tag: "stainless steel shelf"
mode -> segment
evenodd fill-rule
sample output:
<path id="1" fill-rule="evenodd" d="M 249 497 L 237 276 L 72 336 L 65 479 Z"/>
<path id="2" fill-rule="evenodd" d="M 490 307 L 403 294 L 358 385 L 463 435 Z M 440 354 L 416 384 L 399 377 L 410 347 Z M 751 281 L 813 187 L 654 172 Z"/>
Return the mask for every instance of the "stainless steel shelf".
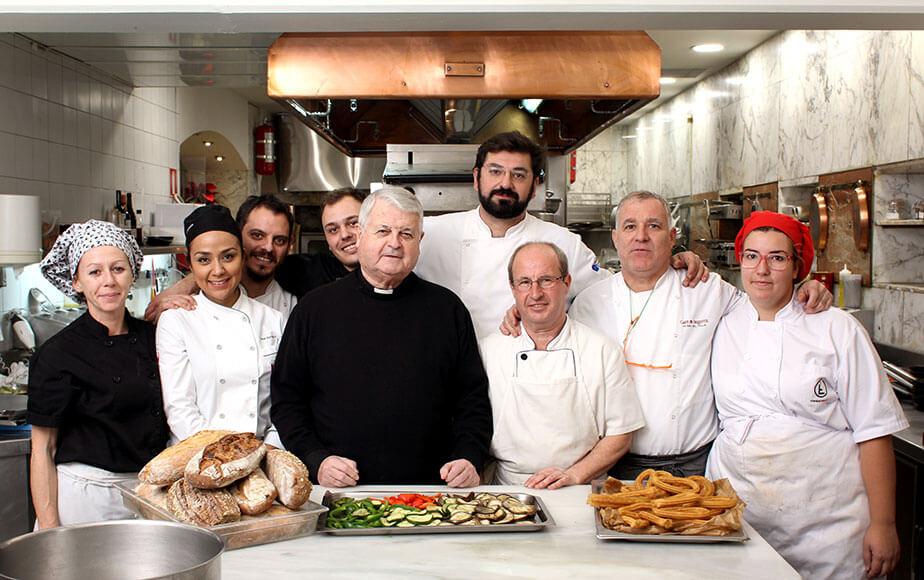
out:
<path id="1" fill-rule="evenodd" d="M 182 254 L 186 252 L 185 246 L 177 245 L 172 245 L 168 246 L 142 246 L 141 250 L 144 255 L 153 255 L 176 254 Z"/>

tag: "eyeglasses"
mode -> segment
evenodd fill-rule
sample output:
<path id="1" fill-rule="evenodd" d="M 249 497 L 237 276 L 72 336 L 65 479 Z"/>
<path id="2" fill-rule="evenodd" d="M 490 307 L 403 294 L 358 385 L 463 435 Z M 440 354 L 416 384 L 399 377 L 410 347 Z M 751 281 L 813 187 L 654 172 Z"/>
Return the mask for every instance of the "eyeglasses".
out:
<path id="1" fill-rule="evenodd" d="M 752 269 L 757 268 L 762 260 L 766 261 L 767 265 L 771 270 L 778 271 L 784 270 L 788 267 L 788 263 L 794 259 L 792 255 L 781 252 L 777 252 L 768 254 L 764 254 L 754 251 L 747 250 L 742 252 L 740 260 L 740 267 L 746 269 Z"/>
<path id="2" fill-rule="evenodd" d="M 523 278 L 517 279 L 511 283 L 518 292 L 528 292 L 532 287 L 534 283 L 536 284 L 542 289 L 546 290 L 552 288 L 556 282 L 563 280 L 563 276 L 552 277 L 550 276 L 542 276 L 537 279 Z"/>
<path id="3" fill-rule="evenodd" d="M 530 172 L 531 171 L 519 168 L 515 168 L 510 170 L 498 165 L 488 165 L 485 168 L 489 176 L 493 179 L 500 179 L 509 173 L 511 181 L 515 183 L 525 183 L 530 178 Z"/>

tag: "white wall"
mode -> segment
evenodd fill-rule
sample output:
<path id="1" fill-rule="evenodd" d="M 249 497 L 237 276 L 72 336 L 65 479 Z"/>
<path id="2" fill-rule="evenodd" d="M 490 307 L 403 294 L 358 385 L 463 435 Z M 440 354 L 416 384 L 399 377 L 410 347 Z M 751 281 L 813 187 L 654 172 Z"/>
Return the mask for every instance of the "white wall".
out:
<path id="1" fill-rule="evenodd" d="M 250 112 L 251 106 L 246 99 L 236 92 L 226 89 L 202 87 L 176 89 L 178 118 L 177 123 L 177 140 L 180 144 L 196 132 L 205 131 L 217 131 L 226 137 L 235 148 L 249 171 L 253 168 L 252 140 L 252 127 L 250 123 Z"/>
<path id="2" fill-rule="evenodd" d="M 0 33 L 0 193 L 40 196 L 45 220 L 57 215 L 63 223 L 102 217 L 104 212 L 113 202 L 115 188 L 132 191 L 134 208 L 142 209 L 147 219 L 154 204 L 169 201 L 169 167 L 178 167 L 177 116 L 174 89 L 134 89 L 78 61 L 43 49 L 21 36 Z M 42 283 L 35 267 L 24 269 L 6 268 L 6 287 L 0 289 L 0 312 L 23 306 L 29 287 Z"/>

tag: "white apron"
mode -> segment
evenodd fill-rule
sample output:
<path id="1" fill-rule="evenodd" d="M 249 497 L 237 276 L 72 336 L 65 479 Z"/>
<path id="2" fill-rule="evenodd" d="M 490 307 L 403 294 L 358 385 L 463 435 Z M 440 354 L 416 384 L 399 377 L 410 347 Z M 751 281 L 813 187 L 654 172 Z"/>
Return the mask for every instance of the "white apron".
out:
<path id="1" fill-rule="evenodd" d="M 603 435 L 598 431 L 596 418 L 590 396 L 575 377 L 543 380 L 535 375 L 527 378 L 513 377 L 506 395 L 498 407 L 492 443 L 492 454 L 499 458 L 517 458 L 513 460 L 498 459 L 493 483 L 505 485 L 521 485 L 535 472 L 548 467 L 568 468 L 593 448 Z M 528 351 L 528 357 L 559 357 L 570 354 L 572 362 L 575 353 L 569 349 L 554 351 Z"/>
<path id="2" fill-rule="evenodd" d="M 753 418 L 738 418 L 725 422 L 710 454 L 707 475 L 712 478 L 727 477 L 737 492 L 747 503 L 745 518 L 805 579 L 865 579 L 865 568 L 862 556 L 862 539 L 869 524 L 868 502 L 860 470 L 859 449 L 850 431 L 832 429 L 782 414 Z"/>
<path id="3" fill-rule="evenodd" d="M 68 525 L 118 519 L 135 519 L 134 513 L 124 506 L 120 492 L 113 486 L 114 482 L 135 477 L 137 473 L 116 473 L 81 463 L 73 462 L 57 465 L 57 493 L 59 518 L 61 525 Z"/>

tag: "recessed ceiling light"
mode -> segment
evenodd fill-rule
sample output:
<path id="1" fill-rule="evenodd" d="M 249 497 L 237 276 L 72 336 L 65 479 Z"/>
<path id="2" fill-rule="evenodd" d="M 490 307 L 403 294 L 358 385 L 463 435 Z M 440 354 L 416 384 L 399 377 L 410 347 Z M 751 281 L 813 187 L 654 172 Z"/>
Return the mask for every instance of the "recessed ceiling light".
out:
<path id="1" fill-rule="evenodd" d="M 698 44 L 691 47 L 691 50 L 698 53 L 711 53 L 720 52 L 724 50 L 724 45 L 717 43 L 705 43 L 701 44 Z"/>
<path id="2" fill-rule="evenodd" d="M 677 80 L 676 78 L 672 77 L 661 77 L 660 80 L 660 84 L 663 85 L 671 85 L 676 84 Z"/>
<path id="3" fill-rule="evenodd" d="M 213 144 L 213 142 L 208 140 L 204 141 L 203 140 L 203 144 L 206 148 L 210 148 Z"/>
<path id="4" fill-rule="evenodd" d="M 215 158 L 216 161 L 221 162 L 225 159 L 224 158 L 222 155 L 216 155 Z"/>

